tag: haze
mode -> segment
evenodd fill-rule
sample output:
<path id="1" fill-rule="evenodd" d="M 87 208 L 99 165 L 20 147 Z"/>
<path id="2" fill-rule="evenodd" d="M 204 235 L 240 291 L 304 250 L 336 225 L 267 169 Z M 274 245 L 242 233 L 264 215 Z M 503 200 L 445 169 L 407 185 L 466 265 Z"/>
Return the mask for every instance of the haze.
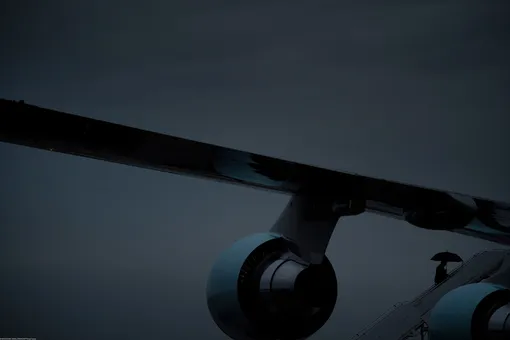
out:
<path id="1" fill-rule="evenodd" d="M 509 5 L 507 1 L 337 1 L 260 1 L 247 3 L 200 1 L 97 1 L 77 2 L 49 0 L 45 1 L 2 1 L 0 26 L 0 96 L 91 117 L 300 162 L 475 195 L 510 202 L 509 125 L 510 84 Z M 216 255 L 240 237 L 269 229 L 288 200 L 287 196 L 3 144 L 0 148 L 0 337 L 35 337 L 39 339 L 226 339 L 209 317 L 205 301 L 205 281 Z M 401 222 L 370 215 L 341 220 L 327 251 L 339 280 L 339 296 L 334 315 L 312 339 L 347 339 L 397 302 L 411 299 L 433 283 L 434 265 L 429 259 L 437 251 L 452 250 L 466 259 L 480 251 L 502 246 L 454 234 L 419 230 Z"/>

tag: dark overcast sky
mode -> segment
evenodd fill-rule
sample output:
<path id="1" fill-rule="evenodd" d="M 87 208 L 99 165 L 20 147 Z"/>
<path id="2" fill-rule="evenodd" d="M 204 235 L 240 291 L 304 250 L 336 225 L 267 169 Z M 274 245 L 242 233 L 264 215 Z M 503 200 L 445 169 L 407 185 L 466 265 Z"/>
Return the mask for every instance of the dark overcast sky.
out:
<path id="1" fill-rule="evenodd" d="M 510 60 L 508 1 L 254 1 L 244 4 L 234 1 L 17 1 L 3 1 L 0 8 L 0 96 L 115 122 L 330 168 L 441 188 L 510 202 L 509 154 Z M 0 289 L 0 335 L 46 339 L 225 339 L 209 317 L 205 302 L 205 282 L 214 258 L 233 241 L 252 232 L 268 230 L 286 203 L 287 196 L 0 144 L 0 269 L 3 274 Z M 340 221 L 328 251 L 338 276 L 340 292 L 337 307 L 329 323 L 312 338 L 319 340 L 348 338 L 398 301 L 411 299 L 432 283 L 435 265 L 428 260 L 436 251 L 453 250 L 465 258 L 498 245 L 453 234 L 419 230 L 400 222 L 370 215 Z"/>

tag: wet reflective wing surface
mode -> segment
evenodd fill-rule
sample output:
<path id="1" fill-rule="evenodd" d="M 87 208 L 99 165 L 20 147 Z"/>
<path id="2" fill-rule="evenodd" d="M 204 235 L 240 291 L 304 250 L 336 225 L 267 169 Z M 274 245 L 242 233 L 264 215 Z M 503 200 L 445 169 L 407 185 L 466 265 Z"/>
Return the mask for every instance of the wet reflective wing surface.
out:
<path id="1" fill-rule="evenodd" d="M 0 141 L 57 152 L 92 158 L 171 173 L 200 177 L 286 193 L 314 195 L 333 197 L 339 201 L 352 200 L 362 201 L 366 211 L 378 213 L 405 220 L 420 228 L 449 230 L 505 244 L 510 244 L 510 205 L 503 203 L 378 179 L 320 168 L 162 134 L 43 108 L 21 102 L 0 99 Z M 459 195 L 465 199 L 459 200 Z"/>

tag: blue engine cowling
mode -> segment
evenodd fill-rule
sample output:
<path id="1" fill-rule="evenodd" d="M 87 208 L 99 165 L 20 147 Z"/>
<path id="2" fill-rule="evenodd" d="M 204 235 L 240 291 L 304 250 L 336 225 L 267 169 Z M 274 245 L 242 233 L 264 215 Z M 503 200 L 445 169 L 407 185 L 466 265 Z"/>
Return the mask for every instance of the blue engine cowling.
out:
<path id="1" fill-rule="evenodd" d="M 308 337 L 322 327 L 329 318 L 335 306 L 337 294 L 337 285 L 335 273 L 328 259 L 324 257 L 323 263 L 319 265 L 311 265 L 301 260 L 297 247 L 286 239 L 277 234 L 269 233 L 261 233 L 249 236 L 236 242 L 219 256 L 210 273 L 206 291 L 208 308 L 213 319 L 219 328 L 228 336 L 237 340 L 280 339 L 300 339 Z"/>
<path id="2" fill-rule="evenodd" d="M 441 298 L 434 307 L 431 312 L 429 323 L 429 340 L 480 340 L 503 339 L 510 339 L 510 291 L 505 287 L 487 283 L 475 283 L 459 287 L 451 291 Z"/>

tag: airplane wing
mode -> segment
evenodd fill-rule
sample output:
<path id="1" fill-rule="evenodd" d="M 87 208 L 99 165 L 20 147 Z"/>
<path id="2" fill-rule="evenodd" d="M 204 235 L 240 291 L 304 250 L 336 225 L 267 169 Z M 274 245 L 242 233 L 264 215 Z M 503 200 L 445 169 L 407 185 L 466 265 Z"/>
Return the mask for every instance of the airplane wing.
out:
<path id="1" fill-rule="evenodd" d="M 93 119 L 39 107 L 22 102 L 0 99 L 0 141 L 25 146 L 172 173 L 199 177 L 291 194 L 324 195 L 342 200 L 353 199 L 363 205 L 363 211 L 373 212 L 404 220 L 421 228 L 452 231 L 504 244 L 510 245 L 510 205 L 485 199 L 425 188 L 347 173 L 334 171 L 199 142 Z"/>

